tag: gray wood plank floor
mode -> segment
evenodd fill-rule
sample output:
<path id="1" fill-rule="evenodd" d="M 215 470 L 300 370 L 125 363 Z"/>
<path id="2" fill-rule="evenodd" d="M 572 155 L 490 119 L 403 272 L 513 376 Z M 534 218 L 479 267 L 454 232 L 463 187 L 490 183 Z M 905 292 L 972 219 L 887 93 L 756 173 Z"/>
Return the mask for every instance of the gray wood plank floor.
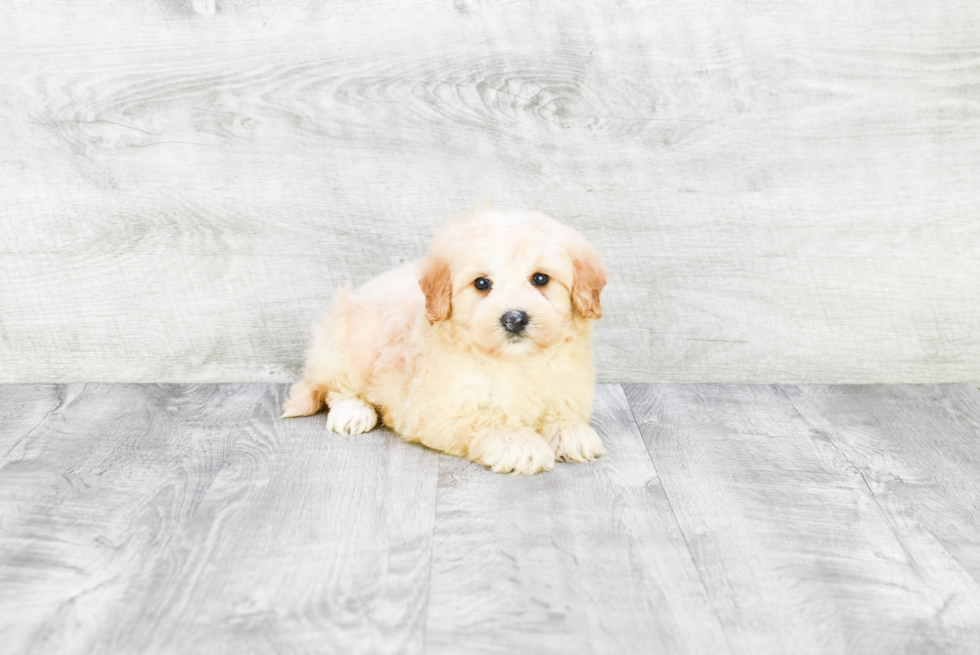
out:
<path id="1" fill-rule="evenodd" d="M 591 465 L 559 464 L 554 472 L 527 478 L 497 476 L 474 464 L 401 442 L 385 429 L 352 438 L 325 432 L 323 415 L 286 421 L 277 418 L 286 385 L 0 385 L 0 653 L 903 653 L 976 653 L 980 642 L 980 392 L 968 386 L 601 385 L 593 423 L 607 443 L 609 455 Z"/>

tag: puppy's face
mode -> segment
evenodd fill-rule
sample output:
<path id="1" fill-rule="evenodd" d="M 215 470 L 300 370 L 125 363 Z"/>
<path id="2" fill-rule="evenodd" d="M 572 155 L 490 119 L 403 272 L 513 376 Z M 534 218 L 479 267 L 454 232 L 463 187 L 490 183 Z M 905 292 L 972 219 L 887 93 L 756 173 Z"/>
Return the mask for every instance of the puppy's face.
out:
<path id="1" fill-rule="evenodd" d="M 456 327 L 455 334 L 491 356 L 509 359 L 521 358 L 547 349 L 568 339 L 582 318 L 600 318 L 599 296 L 605 281 L 605 273 L 594 250 L 577 232 L 541 214 L 526 212 L 505 212 L 485 211 L 450 224 L 436 239 L 421 267 L 420 285 L 426 296 L 427 317 L 430 322 L 449 321 Z"/>

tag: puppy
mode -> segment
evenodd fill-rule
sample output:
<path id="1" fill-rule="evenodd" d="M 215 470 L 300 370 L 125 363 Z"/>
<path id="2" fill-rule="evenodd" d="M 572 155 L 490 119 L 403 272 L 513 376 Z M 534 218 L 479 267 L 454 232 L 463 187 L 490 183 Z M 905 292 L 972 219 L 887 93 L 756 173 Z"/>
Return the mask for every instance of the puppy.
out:
<path id="1" fill-rule="evenodd" d="M 600 295 L 607 275 L 595 251 L 578 232 L 536 211 L 480 209 L 450 222 L 436 237 L 423 261 L 380 275 L 351 294 L 342 292 L 324 323 L 317 327 L 307 358 L 303 380 L 293 386 L 282 417 L 307 416 L 328 405 L 327 429 L 352 436 L 372 429 L 379 419 L 408 441 L 484 464 L 497 473 L 528 474 L 551 470 L 556 460 L 580 462 L 596 459 L 605 452 L 598 434 L 589 426 L 594 390 L 591 337 L 592 321 L 601 317 Z"/>

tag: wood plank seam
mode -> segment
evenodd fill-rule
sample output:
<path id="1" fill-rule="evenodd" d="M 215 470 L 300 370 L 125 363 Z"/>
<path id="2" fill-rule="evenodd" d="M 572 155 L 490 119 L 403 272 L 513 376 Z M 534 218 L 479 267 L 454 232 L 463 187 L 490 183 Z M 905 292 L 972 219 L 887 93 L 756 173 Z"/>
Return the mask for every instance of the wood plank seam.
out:
<path id="1" fill-rule="evenodd" d="M 434 488 L 432 507 L 432 532 L 429 543 L 429 557 L 426 583 L 424 607 L 421 612 L 424 617 L 422 624 L 421 653 L 428 653 L 428 627 L 430 616 L 430 598 L 432 586 L 432 577 L 435 551 L 436 525 L 438 508 L 440 500 L 438 466 L 433 481 Z M 436 451 L 432 451 L 432 455 L 438 457 L 442 455 Z M 423 444 L 414 444 L 428 450 Z"/>
<path id="2" fill-rule="evenodd" d="M 666 485 L 657 468 L 656 463 L 645 439 L 641 438 L 644 448 L 647 453 L 654 471 L 661 483 L 668 507 L 678 529 L 683 538 L 691 560 L 697 572 L 700 583 L 717 621 L 721 628 L 729 652 L 734 653 L 728 633 L 727 627 L 721 618 L 709 589 L 705 582 L 703 572 L 690 544 L 689 538 L 678 519 Z M 636 417 L 635 410 L 622 384 L 617 384 L 630 411 L 636 429 L 642 435 L 641 427 Z"/>
<path id="3" fill-rule="evenodd" d="M 12 452 L 36 433 L 48 420 L 53 414 L 65 405 L 65 395 L 64 391 L 65 385 L 56 385 L 58 390 L 59 398 L 59 404 L 45 414 L 39 422 L 26 434 L 20 439 L 3 455 L 2 460 L 5 462 Z M 80 391 L 84 391 L 85 385 L 84 385 Z"/>
<path id="4" fill-rule="evenodd" d="M 915 556 L 901 536 L 892 519 L 882 506 L 878 496 L 874 491 L 865 473 L 838 445 L 830 433 L 815 426 L 797 406 L 791 395 L 786 392 L 786 385 L 776 385 L 780 392 L 788 401 L 801 420 L 805 422 L 811 431 L 827 441 L 841 458 L 845 462 L 859 475 L 871 499 L 894 536 L 896 542 L 901 548 L 913 568 L 919 571 Z M 949 549 L 943 541 L 933 534 L 935 541 L 952 559 L 958 563 L 966 574 L 980 584 L 980 580 L 973 575 L 969 568 L 963 565 L 956 556 Z"/>

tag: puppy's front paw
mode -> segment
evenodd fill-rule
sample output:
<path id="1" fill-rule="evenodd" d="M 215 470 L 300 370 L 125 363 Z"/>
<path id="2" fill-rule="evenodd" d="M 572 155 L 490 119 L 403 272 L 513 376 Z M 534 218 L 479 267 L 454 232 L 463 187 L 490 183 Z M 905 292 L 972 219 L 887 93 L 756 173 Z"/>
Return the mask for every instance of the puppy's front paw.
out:
<path id="1" fill-rule="evenodd" d="M 377 423 L 377 414 L 373 407 L 358 398 L 340 398 L 330 401 L 327 419 L 327 429 L 341 434 L 352 435 L 360 434 L 371 430 Z"/>
<path id="2" fill-rule="evenodd" d="M 583 462 L 593 460 L 605 454 L 606 452 L 599 436 L 593 428 L 586 423 L 580 421 L 552 424 L 544 428 L 543 435 L 548 441 L 553 451 L 555 459 L 560 461 Z"/>
<path id="3" fill-rule="evenodd" d="M 471 460 L 484 464 L 497 473 L 530 475 L 543 471 L 551 471 L 554 466 L 554 455 L 548 443 L 538 434 L 528 427 L 517 431 L 506 433 L 491 433 L 475 437 L 469 446 L 468 454 Z"/>

